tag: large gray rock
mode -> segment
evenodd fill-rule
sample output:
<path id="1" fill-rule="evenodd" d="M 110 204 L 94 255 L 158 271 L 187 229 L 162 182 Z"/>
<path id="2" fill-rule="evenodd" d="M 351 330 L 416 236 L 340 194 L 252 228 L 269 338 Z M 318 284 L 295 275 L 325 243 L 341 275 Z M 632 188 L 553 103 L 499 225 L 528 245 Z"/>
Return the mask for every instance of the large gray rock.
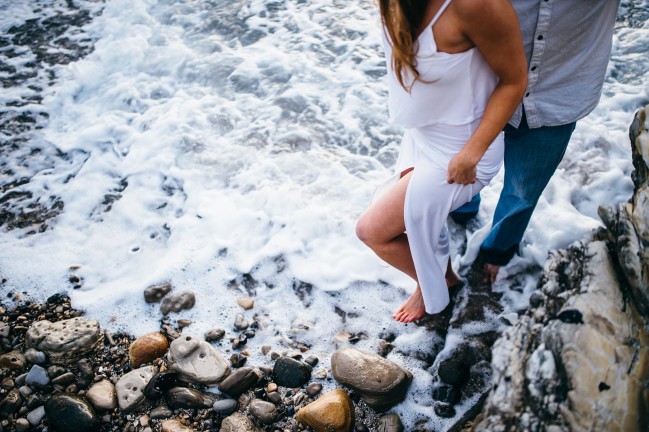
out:
<path id="1" fill-rule="evenodd" d="M 223 420 L 221 427 L 220 432 L 262 432 L 262 430 L 255 425 L 251 419 L 241 413 L 237 412 L 229 416 Z"/>
<path id="2" fill-rule="evenodd" d="M 579 243 L 565 251 L 557 251 L 546 265 L 542 284 L 531 309 L 495 343 L 492 362 L 494 387 L 485 404 L 476 431 L 545 430 L 556 432 L 599 431 L 639 431 L 648 429 L 649 391 L 643 386 L 649 378 L 649 333 L 632 302 L 626 301 L 620 287 L 613 261 L 603 240 L 586 245 Z"/>
<path id="3" fill-rule="evenodd" d="M 353 348 L 344 348 L 335 352 L 331 359 L 332 370 L 334 378 L 342 384 L 351 387 L 359 393 L 368 405 L 379 411 L 387 409 L 403 400 L 409 385 L 413 377 L 410 372 L 396 364 L 374 353 Z"/>
<path id="4" fill-rule="evenodd" d="M 637 112 L 630 129 L 630 134 L 633 164 L 635 169 L 632 175 L 634 186 L 634 193 L 629 202 L 621 204 L 616 207 L 608 206 L 600 207 L 599 214 L 606 226 L 609 241 L 616 253 L 618 265 L 631 290 L 637 308 L 644 317 L 649 319 L 649 104 Z"/>
<path id="5" fill-rule="evenodd" d="M 170 368 L 179 373 L 182 379 L 193 382 L 204 384 L 215 384 L 219 382 L 231 372 L 228 363 L 222 356 L 219 351 L 210 344 L 196 337 L 189 335 L 183 335 L 171 343 L 170 348 L 167 354 Z"/>
<path id="6" fill-rule="evenodd" d="M 147 366 L 136 369 L 122 376 L 118 381 L 116 385 L 116 391 L 118 400 L 119 408 L 125 411 L 133 410 L 140 405 L 145 399 L 144 388 L 157 372 L 157 368 L 153 366 Z"/>
<path id="7" fill-rule="evenodd" d="M 82 317 L 77 317 L 53 323 L 46 320 L 34 322 L 25 334 L 25 341 L 27 346 L 44 352 L 52 364 L 72 364 L 99 346 L 103 339 L 99 324 L 96 320 Z"/>

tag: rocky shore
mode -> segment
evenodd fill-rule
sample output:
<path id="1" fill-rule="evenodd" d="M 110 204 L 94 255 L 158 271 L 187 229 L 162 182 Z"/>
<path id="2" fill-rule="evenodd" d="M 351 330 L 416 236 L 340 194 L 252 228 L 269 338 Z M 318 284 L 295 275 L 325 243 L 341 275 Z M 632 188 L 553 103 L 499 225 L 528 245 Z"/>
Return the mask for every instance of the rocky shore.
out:
<path id="1" fill-rule="evenodd" d="M 74 309 L 66 295 L 53 295 L 44 305 L 23 301 L 13 310 L 0 309 L 1 378 L 0 385 L 0 431 L 50 430 L 72 432 L 109 431 L 158 431 L 171 432 L 194 431 L 294 431 L 310 429 L 316 431 L 403 431 L 398 415 L 384 412 L 403 400 L 412 378 L 411 373 L 377 354 L 352 348 L 341 349 L 332 355 L 332 371 L 318 366 L 319 358 L 296 353 L 284 356 L 266 345 L 260 348 L 269 361 L 267 365 L 248 365 L 248 342 L 260 328 L 257 321 L 250 322 L 240 313 L 233 324 L 236 333 L 229 341 L 234 352 L 227 361 L 220 348 L 228 343 L 225 329 L 214 329 L 199 337 L 172 327 L 163 319 L 160 331 L 146 334 L 136 339 L 126 335 L 113 335 L 101 329 L 99 323 Z M 150 287 L 144 294 L 146 302 L 161 302 L 161 312 L 167 313 L 193 307 L 194 301 L 191 292 L 171 293 L 169 284 Z M 333 378 L 345 387 L 324 393 L 322 382 Z M 243 311 L 255 307 L 253 298 L 240 298 L 238 302 Z"/>

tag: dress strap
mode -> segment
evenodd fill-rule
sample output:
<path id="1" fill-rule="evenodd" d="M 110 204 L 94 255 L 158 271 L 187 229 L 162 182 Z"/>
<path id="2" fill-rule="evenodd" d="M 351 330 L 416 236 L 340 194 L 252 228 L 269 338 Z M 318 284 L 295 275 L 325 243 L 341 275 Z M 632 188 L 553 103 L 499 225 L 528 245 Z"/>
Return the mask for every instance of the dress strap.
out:
<path id="1" fill-rule="evenodd" d="M 441 15 L 449 5 L 451 2 L 451 0 L 446 0 L 431 21 L 429 25 L 431 27 L 434 25 Z"/>

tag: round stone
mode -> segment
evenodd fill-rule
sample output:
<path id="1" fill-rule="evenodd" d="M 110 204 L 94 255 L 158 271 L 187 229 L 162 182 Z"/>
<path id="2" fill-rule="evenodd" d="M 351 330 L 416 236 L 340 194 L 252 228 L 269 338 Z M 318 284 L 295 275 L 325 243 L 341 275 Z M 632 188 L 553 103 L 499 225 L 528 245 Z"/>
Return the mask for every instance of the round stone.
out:
<path id="1" fill-rule="evenodd" d="M 307 385 L 306 391 L 308 395 L 312 397 L 318 394 L 322 389 L 322 385 L 316 382 L 312 382 Z"/>
<path id="2" fill-rule="evenodd" d="M 249 410 L 252 415 L 259 420 L 264 423 L 269 424 L 273 422 L 277 414 L 276 406 L 272 403 L 264 401 L 259 399 L 255 399 L 250 403 Z"/>
<path id="3" fill-rule="evenodd" d="M 315 401 L 301 408 L 297 413 L 297 420 L 301 423 L 309 427 L 318 432 L 349 432 L 354 422 L 354 406 L 348 394 L 343 389 L 337 389 L 323 395 Z"/>
<path id="4" fill-rule="evenodd" d="M 226 399 L 220 400 L 215 402 L 212 407 L 213 411 L 218 414 L 224 415 L 228 415 L 236 411 L 238 405 L 236 400 L 232 399 Z"/>
<path id="5" fill-rule="evenodd" d="M 100 410 L 110 411 L 117 407 L 117 400 L 115 386 L 108 380 L 102 380 L 93 385 L 86 393 L 85 397 L 87 398 L 94 407 Z"/>
<path id="6" fill-rule="evenodd" d="M 54 429 L 68 432 L 90 432 L 99 430 L 99 422 L 91 405 L 85 399 L 75 395 L 63 394 L 52 396 L 45 405 L 45 412 L 49 423 Z"/>
<path id="7" fill-rule="evenodd" d="M 129 358 L 132 368 L 137 368 L 146 363 L 150 363 L 164 355 L 169 346 L 167 339 L 163 334 L 156 332 L 152 332 L 142 336 L 132 343 L 129 349 Z"/>
<path id="8" fill-rule="evenodd" d="M 250 297 L 241 297 L 237 299 L 237 304 L 241 307 L 246 310 L 251 310 L 254 306 L 254 299 Z"/>
<path id="9" fill-rule="evenodd" d="M 293 388 L 300 387 L 308 382 L 311 376 L 311 368 L 307 365 L 299 361 L 289 357 L 281 357 L 276 360 L 273 370 L 273 379 L 278 385 Z"/>

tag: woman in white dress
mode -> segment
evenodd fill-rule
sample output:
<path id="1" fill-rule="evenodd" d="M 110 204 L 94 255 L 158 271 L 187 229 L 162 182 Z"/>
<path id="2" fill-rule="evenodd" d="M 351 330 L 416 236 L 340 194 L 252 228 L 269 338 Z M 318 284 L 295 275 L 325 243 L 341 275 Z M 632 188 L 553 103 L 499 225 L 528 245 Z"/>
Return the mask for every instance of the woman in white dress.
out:
<path id="1" fill-rule="evenodd" d="M 416 290 L 394 314 L 396 320 L 406 323 L 419 319 L 427 313 L 440 313 L 449 303 L 449 289 L 459 281 L 451 266 L 446 225 L 447 214 L 468 201 L 491 181 L 500 168 L 503 160 L 503 128 L 523 97 L 527 84 L 527 64 L 517 17 L 508 0 L 379 0 L 383 24 L 389 83 L 389 108 L 391 120 L 405 129 L 396 171 L 398 180 L 358 219 L 357 236 L 382 259 L 411 277 L 417 282 Z"/>

